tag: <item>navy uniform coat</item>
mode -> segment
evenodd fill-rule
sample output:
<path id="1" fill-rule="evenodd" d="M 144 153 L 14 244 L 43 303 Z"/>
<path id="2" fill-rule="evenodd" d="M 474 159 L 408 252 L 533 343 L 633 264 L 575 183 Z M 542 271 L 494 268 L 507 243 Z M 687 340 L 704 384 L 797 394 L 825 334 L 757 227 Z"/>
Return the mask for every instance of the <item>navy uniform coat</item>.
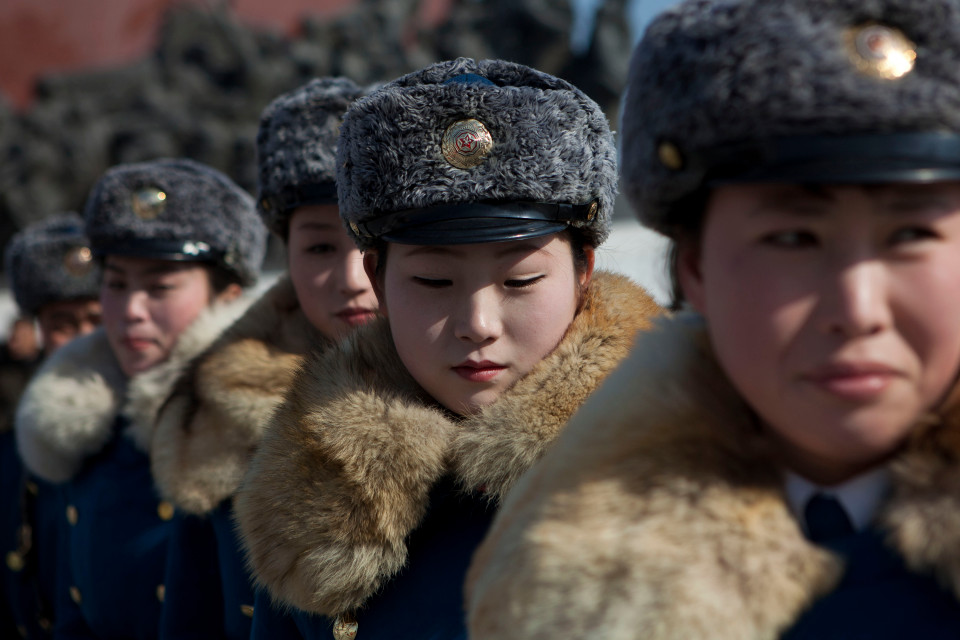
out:
<path id="1" fill-rule="evenodd" d="M 55 598 L 56 638 L 156 639 L 166 587 L 164 579 L 168 541 L 172 529 L 174 507 L 158 495 L 150 470 L 148 455 L 156 411 L 191 356 L 206 347 L 239 310 L 219 307 L 204 313 L 181 335 L 169 360 L 129 380 L 119 368 L 102 329 L 77 339 L 55 352 L 44 364 L 26 390 L 15 417 L 18 443 L 25 464 L 32 472 L 60 485 L 62 499 L 58 521 L 58 566 Z"/>
<path id="2" fill-rule="evenodd" d="M 308 360 L 266 431 L 235 502 L 238 519 L 258 581 L 277 605 L 275 609 L 255 608 L 253 638 L 297 637 L 328 638 L 336 621 L 358 624 L 358 638 L 454 640 L 465 637 L 462 583 L 470 557 L 487 530 L 496 506 L 519 476 L 539 458 L 578 407 L 627 353 L 637 331 L 647 326 L 660 309 L 638 286 L 617 275 L 596 273 L 582 307 L 558 347 L 492 405 L 469 417 L 455 416 L 437 405 L 418 387 L 399 360 L 385 319 L 361 327 L 347 340 Z M 277 612 L 292 611 L 293 622 Z"/>
<path id="3" fill-rule="evenodd" d="M 909 638 L 960 638 L 960 491 L 960 405 L 953 394 L 935 419 L 918 425 L 906 448 L 891 463 L 892 490 L 876 517 L 873 528 L 821 546 L 807 540 L 787 504 L 782 473 L 776 464 L 769 438 L 717 364 L 701 318 L 686 314 L 663 321 L 639 338 L 631 356 L 583 408 L 559 442 L 511 496 L 474 559 L 467 586 L 471 639 L 530 640 L 563 637 L 601 637 L 607 640 L 685 640 Z"/>
<path id="4" fill-rule="evenodd" d="M 314 330 L 302 312 L 288 277 L 282 277 L 209 347 L 191 362 L 158 414 L 151 450 L 153 476 L 164 497 L 176 506 L 179 514 L 169 549 L 166 572 L 167 598 L 162 617 L 161 638 L 172 640 L 199 639 L 247 640 L 254 610 L 253 583 L 243 557 L 234 522 L 233 495 L 272 412 L 280 402 L 307 350 L 322 348 L 328 342 Z"/>

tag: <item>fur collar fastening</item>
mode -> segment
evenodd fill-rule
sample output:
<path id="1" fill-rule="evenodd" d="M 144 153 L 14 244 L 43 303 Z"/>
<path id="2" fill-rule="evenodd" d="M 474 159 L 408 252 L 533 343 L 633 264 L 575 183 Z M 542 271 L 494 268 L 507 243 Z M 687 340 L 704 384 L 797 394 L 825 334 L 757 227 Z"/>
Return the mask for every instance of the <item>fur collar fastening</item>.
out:
<path id="1" fill-rule="evenodd" d="M 161 494 L 185 512 L 199 514 L 210 512 L 235 492 L 271 415 L 292 383 L 306 353 L 312 349 L 320 349 L 330 343 L 308 321 L 301 308 L 289 277 L 284 276 L 202 354 L 195 358 L 158 414 L 151 452 L 152 471 Z"/>
<path id="2" fill-rule="evenodd" d="M 595 637 L 604 639 L 771 640 L 780 636 L 815 599 L 833 589 L 843 570 L 840 558 L 806 540 L 786 503 L 782 475 L 773 461 L 771 444 L 715 362 L 700 318 L 680 315 L 641 335 L 632 354 L 587 403 L 546 459 L 512 493 L 475 557 L 467 582 L 471 638 L 500 640 Z M 952 401 L 940 417 L 920 424 L 904 451 L 892 463 L 894 490 L 877 520 L 891 544 L 914 570 L 932 572 L 955 592 L 960 590 L 960 413 Z"/>
<path id="3" fill-rule="evenodd" d="M 52 482 L 66 482 L 80 469 L 84 460 L 100 451 L 112 438 L 114 421 L 120 411 L 131 420 L 126 433 L 142 451 L 148 452 L 156 412 L 189 359 L 208 345 L 245 308 L 245 302 L 238 301 L 206 309 L 179 338 L 173 352 L 165 362 L 128 380 L 115 358 L 103 328 L 76 339 L 56 351 L 42 366 L 25 391 L 16 411 L 15 426 L 19 451 L 28 469 L 43 479 Z"/>
<path id="4" fill-rule="evenodd" d="M 308 361 L 264 436 L 234 505 L 255 578 L 279 601 L 307 611 L 333 616 L 356 609 L 406 563 L 406 539 L 425 516 L 430 488 L 450 471 L 467 490 L 482 489 L 492 500 L 499 501 L 516 480 L 538 458 L 585 399 L 628 352 L 636 332 L 662 310 L 641 289 L 622 276 L 597 273 L 583 308 L 556 349 L 493 404 L 475 415 L 459 420 L 439 408 L 413 381 L 395 351 L 386 322 L 373 322 L 323 356 Z"/>

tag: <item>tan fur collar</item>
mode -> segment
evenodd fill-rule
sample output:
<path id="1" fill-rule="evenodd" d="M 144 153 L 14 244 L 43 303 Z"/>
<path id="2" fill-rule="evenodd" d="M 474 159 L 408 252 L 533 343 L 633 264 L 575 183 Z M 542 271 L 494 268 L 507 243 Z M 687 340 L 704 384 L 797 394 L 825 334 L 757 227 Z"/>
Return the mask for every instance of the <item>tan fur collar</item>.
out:
<path id="1" fill-rule="evenodd" d="M 27 467 L 39 477 L 52 482 L 62 482 L 71 479 L 86 458 L 100 451 L 111 438 L 116 417 L 121 412 L 131 420 L 126 433 L 142 451 L 148 452 L 156 412 L 189 359 L 212 341 L 244 308 L 246 302 L 238 301 L 227 305 L 218 305 L 203 312 L 181 336 L 167 361 L 129 380 L 119 367 L 103 328 L 69 342 L 48 358 L 27 387 L 18 406 L 15 422 L 19 450 Z"/>
<path id="2" fill-rule="evenodd" d="M 291 384 L 306 352 L 325 347 L 329 342 L 306 320 L 289 278 L 284 276 L 214 343 L 191 363 L 158 415 L 151 453 L 152 470 L 161 494 L 185 512 L 199 514 L 209 512 L 235 492 L 272 413 Z"/>
<path id="3" fill-rule="evenodd" d="M 514 490 L 475 558 L 467 583 L 471 638 L 490 639 L 576 637 L 733 640 L 777 638 L 813 600 L 833 588 L 843 568 L 839 558 L 807 542 L 786 505 L 781 475 L 772 462 L 770 445 L 716 363 L 699 319 L 681 315 L 642 335 L 632 354 L 585 406 L 543 463 Z M 922 429 L 893 465 L 896 489 L 881 517 L 893 544 L 915 568 L 933 570 L 955 590 L 960 582 L 960 426 L 946 418 Z"/>
<path id="4" fill-rule="evenodd" d="M 305 610 L 330 615 L 356 609 L 406 562 L 405 537 L 416 528 L 426 512 L 428 491 L 440 477 L 452 470 L 468 490 L 483 486 L 492 499 L 499 500 L 517 478 L 539 457 L 583 401 L 627 353 L 637 330 L 647 326 L 660 309 L 640 288 L 619 276 L 597 273 L 583 308 L 556 349 L 494 404 L 477 415 L 456 421 L 430 401 L 407 373 L 395 351 L 385 321 L 364 328 L 345 343 L 306 365 L 261 443 L 236 502 L 238 519 L 256 578 L 278 600 Z"/>

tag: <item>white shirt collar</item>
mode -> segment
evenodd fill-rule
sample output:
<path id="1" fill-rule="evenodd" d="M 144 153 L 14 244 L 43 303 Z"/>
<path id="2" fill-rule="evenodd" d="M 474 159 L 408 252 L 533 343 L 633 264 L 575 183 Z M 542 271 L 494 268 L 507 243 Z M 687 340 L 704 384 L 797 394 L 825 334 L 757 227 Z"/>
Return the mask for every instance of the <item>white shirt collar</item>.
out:
<path id="1" fill-rule="evenodd" d="M 828 487 L 821 487 L 789 470 L 785 470 L 785 487 L 788 504 L 793 514 L 806 530 L 803 514 L 806 503 L 816 492 L 821 492 L 837 499 L 845 509 L 855 529 L 861 531 L 870 525 L 888 491 L 890 484 L 889 470 L 884 466 L 859 475 L 839 485 Z"/>

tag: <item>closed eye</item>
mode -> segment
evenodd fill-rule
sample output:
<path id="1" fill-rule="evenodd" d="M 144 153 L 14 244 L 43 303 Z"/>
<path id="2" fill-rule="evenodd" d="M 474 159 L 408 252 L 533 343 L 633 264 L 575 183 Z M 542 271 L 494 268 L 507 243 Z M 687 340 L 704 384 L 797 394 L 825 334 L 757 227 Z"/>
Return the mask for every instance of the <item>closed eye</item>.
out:
<path id="1" fill-rule="evenodd" d="M 440 288 L 452 286 L 452 280 L 444 279 L 434 279 L 414 276 L 413 279 L 419 285 L 430 288 Z"/>
<path id="2" fill-rule="evenodd" d="M 541 274 L 530 278 L 520 279 L 514 279 L 506 280 L 504 284 L 509 288 L 525 288 L 533 285 L 544 278 L 546 276 Z"/>
<path id="3" fill-rule="evenodd" d="M 781 248 L 794 249 L 813 247 L 818 244 L 818 238 L 812 233 L 807 231 L 797 230 L 792 230 L 788 231 L 780 231 L 764 235 L 761 239 L 762 244 L 768 245 Z"/>

